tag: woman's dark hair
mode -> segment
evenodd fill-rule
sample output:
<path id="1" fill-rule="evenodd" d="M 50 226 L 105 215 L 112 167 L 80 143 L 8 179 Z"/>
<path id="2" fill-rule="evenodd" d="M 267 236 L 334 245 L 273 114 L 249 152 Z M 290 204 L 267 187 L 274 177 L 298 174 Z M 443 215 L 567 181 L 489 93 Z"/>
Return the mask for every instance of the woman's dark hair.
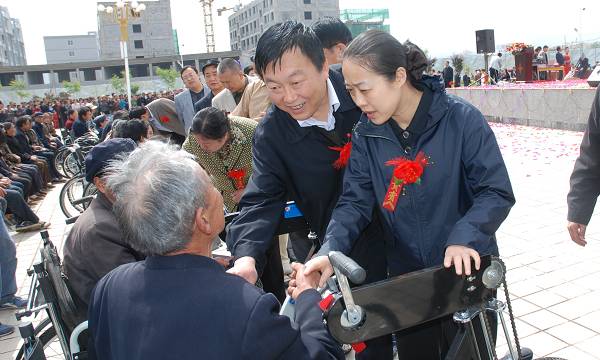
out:
<path id="1" fill-rule="evenodd" d="M 119 124 L 117 133 L 112 137 L 127 138 L 132 139 L 137 143 L 141 142 L 143 138 L 147 138 L 148 128 L 148 124 L 142 120 L 134 119 L 132 120 L 123 120 L 121 124 Z"/>
<path id="2" fill-rule="evenodd" d="M 10 122 L 6 122 L 1 125 L 3 125 L 3 129 L 6 131 L 7 131 L 12 128 L 13 128 L 14 124 Z"/>
<path id="3" fill-rule="evenodd" d="M 120 119 L 124 120 L 128 120 L 129 119 L 129 115 L 128 111 L 124 110 L 120 110 L 115 112 L 114 111 L 112 119 L 115 120 Z"/>
<path id="4" fill-rule="evenodd" d="M 256 49 L 255 60 L 255 70 L 262 79 L 268 66 L 272 66 L 273 70 L 278 65 L 279 65 L 284 54 L 289 51 L 296 49 L 309 59 L 316 68 L 320 71 L 323 67 L 325 60 L 324 54 L 321 42 L 312 29 L 300 23 L 291 20 L 282 23 L 276 24 L 267 29 L 259 39 Z"/>
<path id="5" fill-rule="evenodd" d="M 208 139 L 215 140 L 222 139 L 226 134 L 230 132 L 231 128 L 230 120 L 224 112 L 214 107 L 208 107 L 201 110 L 194 116 L 192 125 L 190 131 L 193 134 L 200 135 Z"/>
<path id="6" fill-rule="evenodd" d="M 76 111 L 72 109 L 69 109 L 67 113 L 68 115 L 69 118 L 73 113 L 76 113 Z"/>
<path id="7" fill-rule="evenodd" d="M 406 71 L 411 85 L 418 88 L 420 87 L 419 83 L 428 65 L 428 61 L 426 56 L 422 50 L 416 45 L 407 40 L 404 44 L 401 43 L 388 33 L 377 30 L 369 30 L 356 37 L 344 51 L 343 57 L 344 61 L 349 59 L 368 70 L 383 76 L 390 80 L 395 79 L 397 69 L 402 66 Z"/>

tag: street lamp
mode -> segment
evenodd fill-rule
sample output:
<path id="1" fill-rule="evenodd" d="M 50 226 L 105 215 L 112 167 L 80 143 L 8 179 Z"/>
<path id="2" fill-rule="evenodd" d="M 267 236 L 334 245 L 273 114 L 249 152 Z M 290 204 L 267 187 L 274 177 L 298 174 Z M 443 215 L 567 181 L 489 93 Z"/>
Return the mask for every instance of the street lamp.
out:
<path id="1" fill-rule="evenodd" d="M 117 0 L 114 6 L 110 5 L 106 6 L 100 3 L 97 7 L 98 12 L 110 15 L 114 13 L 117 20 L 120 26 L 120 44 L 121 56 L 124 60 L 125 64 L 125 75 L 129 110 L 132 106 L 131 97 L 130 77 L 127 47 L 128 35 L 128 19 L 130 18 L 139 17 L 141 13 L 146 9 L 146 5 L 135 0 L 129 2 L 121 0 Z"/>

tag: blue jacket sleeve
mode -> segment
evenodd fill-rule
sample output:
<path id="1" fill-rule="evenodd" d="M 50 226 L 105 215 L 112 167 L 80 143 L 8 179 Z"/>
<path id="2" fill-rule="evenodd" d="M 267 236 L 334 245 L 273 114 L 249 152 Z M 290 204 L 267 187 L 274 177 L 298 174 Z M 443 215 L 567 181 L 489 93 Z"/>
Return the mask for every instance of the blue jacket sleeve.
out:
<path id="1" fill-rule="evenodd" d="M 480 112 L 474 108 L 465 109 L 465 119 L 466 123 L 463 135 L 462 154 L 461 160 L 467 188 L 474 202 L 466 213 L 454 226 L 445 245 L 462 245 L 477 249 L 476 243 L 489 241 L 507 216 L 515 201 L 507 170 L 493 132 Z"/>
<path id="2" fill-rule="evenodd" d="M 228 228 L 226 242 L 232 254 L 236 257 L 250 256 L 255 259 L 257 268 L 260 272 L 266 261 L 266 252 L 269 248 L 274 237 L 287 200 L 285 184 L 289 182 L 286 169 L 274 146 L 265 134 L 262 124 L 256 129 L 253 141 L 253 172 L 239 205 L 241 209 L 240 213 Z"/>
<path id="3" fill-rule="evenodd" d="M 332 250 L 340 251 L 348 255 L 352 248 L 355 241 L 363 230 L 371 221 L 373 211 L 375 204 L 375 196 L 369 170 L 369 161 L 366 151 L 365 138 L 360 136 L 354 131 L 352 142 L 352 149 L 350 158 L 344 174 L 343 191 L 334 210 L 325 235 L 325 242 L 319 251 L 317 255 L 325 255 Z"/>
<path id="4" fill-rule="evenodd" d="M 275 297 L 269 294 L 262 295 L 257 301 L 247 322 L 242 342 L 244 359 L 255 359 L 259 357 L 265 359 L 344 359 L 344 355 L 339 344 L 330 336 L 322 320 L 322 310 L 317 306 L 321 298 L 317 290 L 306 290 L 298 298 L 296 302 L 296 324 L 291 325 L 289 318 L 278 314 L 279 305 Z"/>

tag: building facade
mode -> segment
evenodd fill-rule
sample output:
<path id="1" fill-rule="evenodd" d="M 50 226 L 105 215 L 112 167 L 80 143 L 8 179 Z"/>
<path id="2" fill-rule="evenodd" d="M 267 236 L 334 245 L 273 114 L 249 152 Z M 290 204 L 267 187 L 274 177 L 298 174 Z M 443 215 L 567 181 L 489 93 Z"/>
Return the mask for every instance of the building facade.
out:
<path id="1" fill-rule="evenodd" d="M 279 22 L 290 20 L 295 20 L 310 26 L 314 21 L 326 16 L 339 17 L 339 0 L 256 0 L 240 8 L 240 9 L 233 14 L 229 16 L 229 25 L 231 49 L 251 53 L 255 50 L 258 40 L 263 32 L 271 26 Z"/>
<path id="2" fill-rule="evenodd" d="M 98 36 L 96 32 L 88 32 L 87 35 L 53 36 L 44 36 L 44 41 L 47 64 L 67 63 L 76 62 L 95 61 L 99 60 Z"/>
<path id="3" fill-rule="evenodd" d="M 27 65 L 21 26 L 19 20 L 14 18 L 11 18 L 7 8 L 3 6 L 0 6 L 0 66 L 20 66 Z"/>
<path id="4" fill-rule="evenodd" d="M 128 55 L 130 59 L 141 58 L 150 58 L 174 55 L 176 51 L 174 44 L 171 15 L 170 0 L 158 0 L 154 1 L 142 1 L 146 6 L 145 10 L 138 15 L 130 14 L 128 22 Z M 120 42 L 120 26 L 115 13 L 98 12 L 98 32 L 100 55 L 101 60 L 121 59 Z M 97 2 L 107 7 L 114 6 L 114 2 Z"/>

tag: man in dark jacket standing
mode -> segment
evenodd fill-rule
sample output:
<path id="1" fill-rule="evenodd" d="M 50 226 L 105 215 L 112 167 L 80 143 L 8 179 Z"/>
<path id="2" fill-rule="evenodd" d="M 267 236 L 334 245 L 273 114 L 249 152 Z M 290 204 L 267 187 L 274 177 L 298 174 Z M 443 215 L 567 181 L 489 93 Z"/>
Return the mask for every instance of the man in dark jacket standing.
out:
<path id="1" fill-rule="evenodd" d="M 444 64 L 443 72 L 442 73 L 445 87 L 447 88 L 451 87 L 451 82 L 453 82 L 454 77 L 454 73 L 453 69 L 450 65 L 449 61 L 446 60 Z"/>
<path id="2" fill-rule="evenodd" d="M 576 244 L 583 246 L 587 244 L 585 237 L 586 228 L 591 218 L 600 190 L 600 88 L 598 86 L 589 117 L 588 125 L 581 144 L 580 154 L 575 163 L 574 169 L 570 181 L 570 191 L 567 198 L 568 206 L 568 223 L 567 227 L 571 238 Z"/>
<path id="3" fill-rule="evenodd" d="M 257 128 L 253 141 L 253 174 L 240 203 L 241 212 L 228 229 L 227 244 L 236 260 L 233 268 L 228 271 L 238 275 L 255 284 L 259 273 L 269 270 L 265 255 L 270 248 L 278 246 L 274 237 L 287 200 L 294 200 L 303 214 L 311 229 L 322 239 L 342 189 L 344 158 L 340 151 L 350 140 L 349 136 L 361 113 L 346 91 L 343 79 L 340 73 L 327 68 L 321 43 L 312 30 L 299 23 L 289 21 L 269 28 L 261 37 L 258 43 L 255 59 L 256 70 L 266 85 L 273 104 Z M 379 257 L 372 255 L 384 251 L 381 225 L 377 211 L 373 221 L 361 234 L 350 256 L 366 268 L 370 281 L 381 279 L 385 276 L 385 261 L 370 261 Z M 376 355 L 372 358 L 383 359 L 387 356 Z M 388 353 L 391 357 L 391 339 Z M 356 259 L 355 254 L 363 255 Z M 377 346 L 367 347 L 374 350 Z"/>

